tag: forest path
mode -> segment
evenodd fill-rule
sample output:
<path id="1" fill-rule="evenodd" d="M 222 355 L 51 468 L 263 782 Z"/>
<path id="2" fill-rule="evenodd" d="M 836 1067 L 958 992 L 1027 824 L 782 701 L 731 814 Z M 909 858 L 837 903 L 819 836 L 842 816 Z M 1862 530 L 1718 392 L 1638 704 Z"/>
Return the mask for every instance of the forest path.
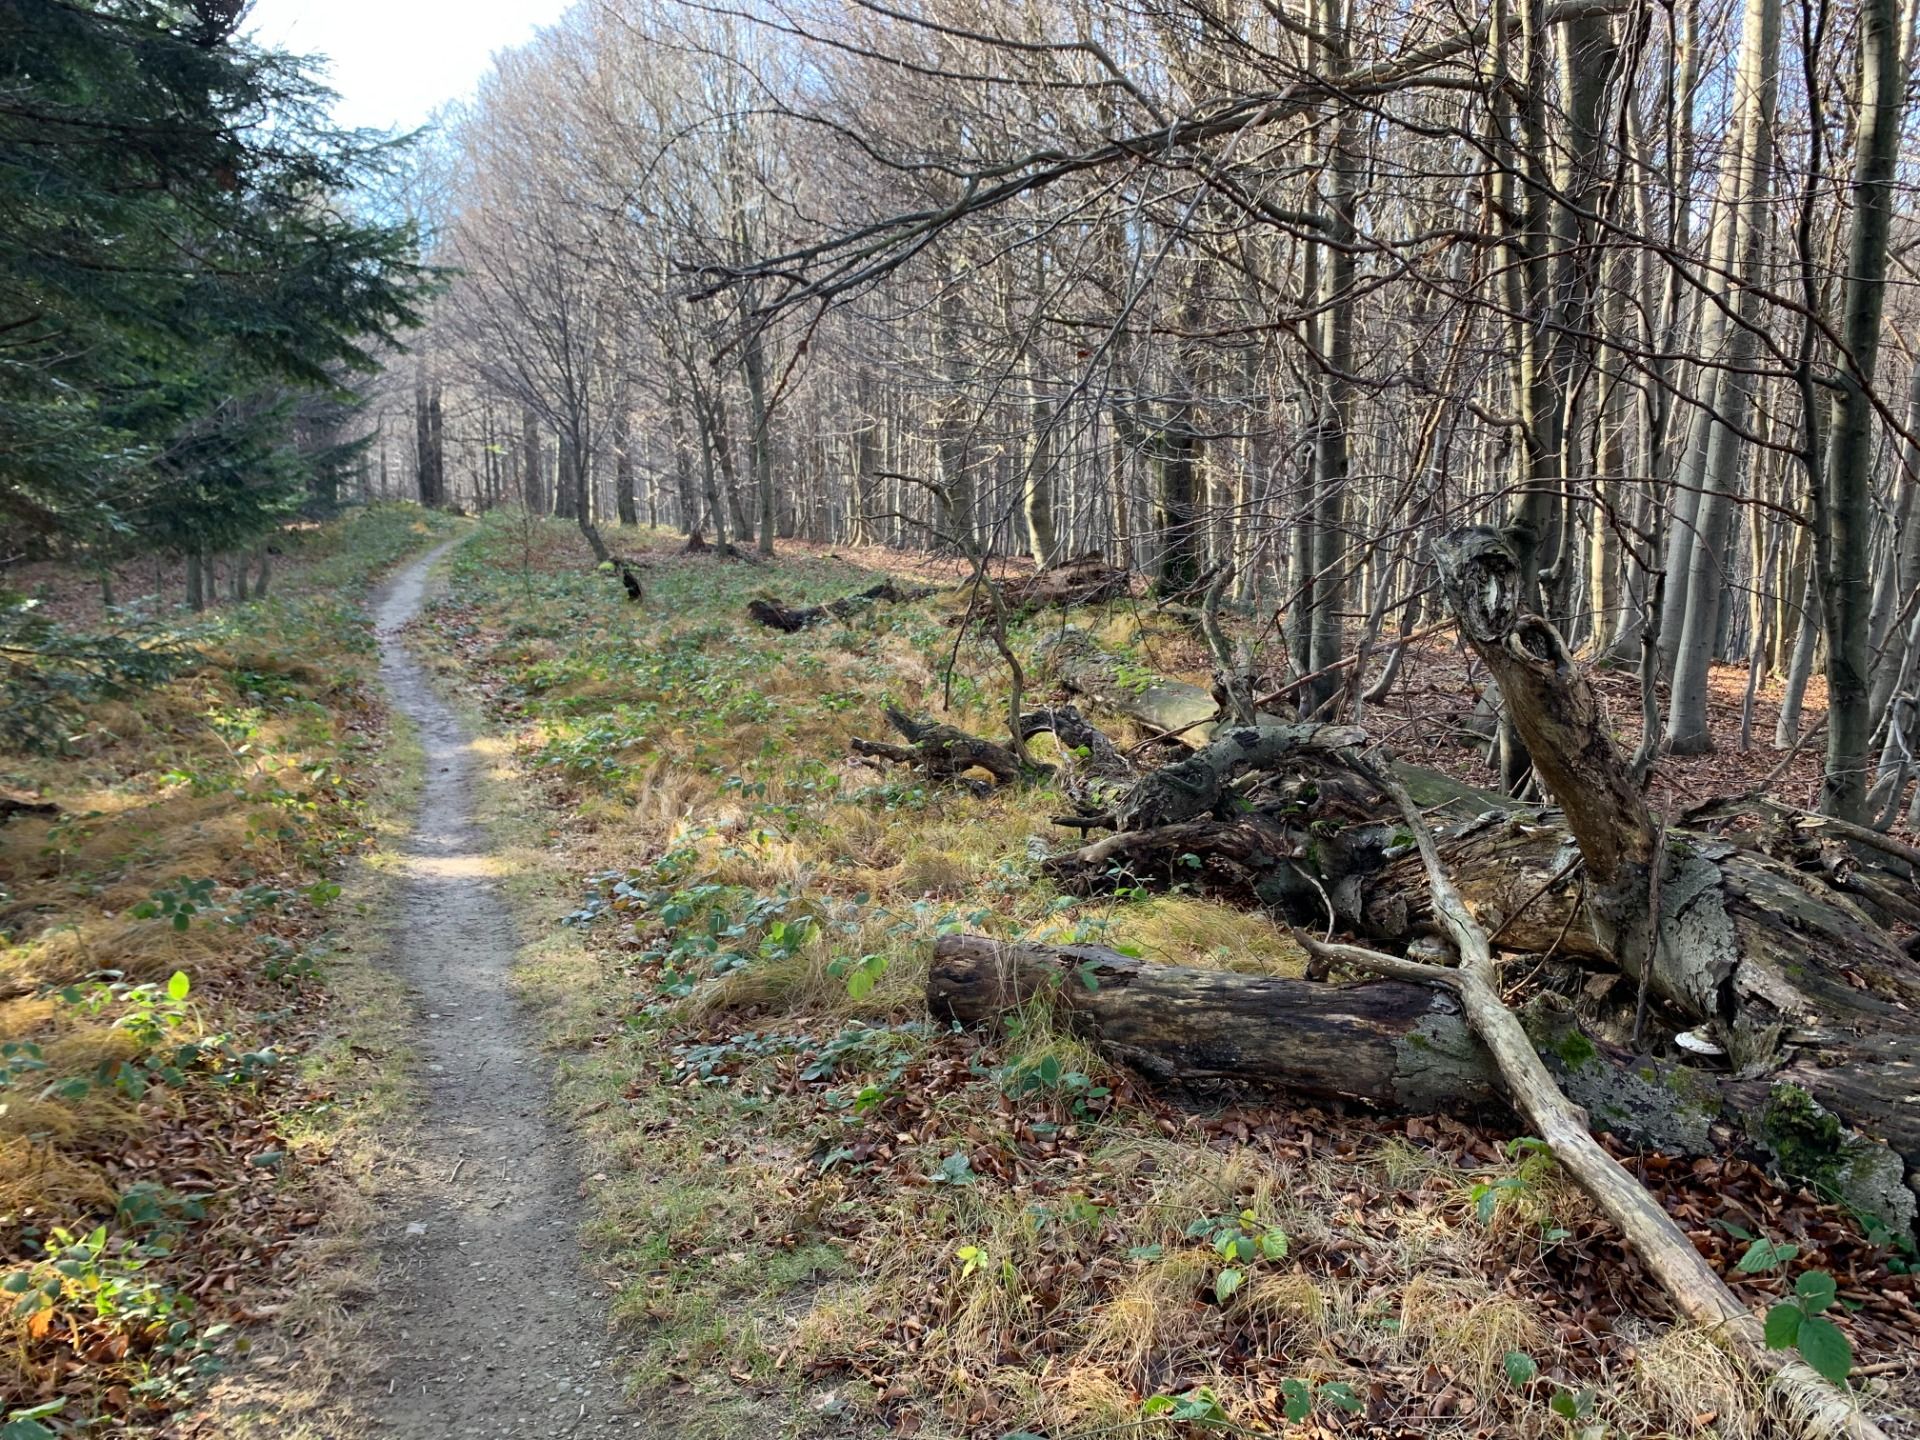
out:
<path id="1" fill-rule="evenodd" d="M 594 1437 L 631 1433 L 603 1302 L 583 1273 L 578 1241 L 583 1211 L 569 1139 L 551 1117 L 548 1067 L 511 989 L 516 925 L 499 892 L 488 839 L 476 819 L 477 763 L 468 731 L 401 640 L 400 630 L 420 612 L 432 566 L 457 540 L 412 563 L 389 583 L 376 603 L 381 677 L 395 707 L 415 724 L 425 756 L 425 784 L 419 812 L 403 850 L 407 875 L 396 941 L 388 961 L 415 997 L 413 1033 L 422 1073 L 423 1106 L 408 1147 L 409 1171 L 388 1196 L 377 1237 L 385 1261 L 375 1336 L 380 1368 L 365 1382 L 355 1408 L 376 1433 L 421 1440 L 475 1437 Z"/>

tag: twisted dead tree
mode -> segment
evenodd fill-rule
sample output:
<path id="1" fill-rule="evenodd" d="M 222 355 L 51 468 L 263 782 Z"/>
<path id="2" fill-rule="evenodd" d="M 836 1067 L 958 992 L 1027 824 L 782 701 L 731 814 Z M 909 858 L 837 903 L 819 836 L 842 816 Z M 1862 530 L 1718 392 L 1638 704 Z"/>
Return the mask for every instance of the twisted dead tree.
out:
<path id="1" fill-rule="evenodd" d="M 1676 826 L 1658 837 L 1663 863 L 1658 932 L 1648 925 L 1658 829 L 1606 731 L 1596 698 L 1549 624 L 1520 610 L 1510 551 L 1493 531 L 1467 531 L 1448 542 L 1441 567 L 1464 634 L 1492 669 L 1556 807 L 1525 807 L 1366 751 L 1361 731 L 1281 722 L 1222 727 L 1206 692 L 1174 681 L 1147 681 L 1075 631 L 1053 641 L 1047 660 L 1055 679 L 1089 702 L 1193 739 L 1192 754 L 1144 777 L 1091 820 L 1115 831 L 1047 861 L 1048 874 L 1070 892 L 1173 882 L 1268 909 L 1318 933 L 1343 928 L 1393 952 L 1454 942 L 1396 790 L 1421 814 L 1441 820 L 1433 845 L 1467 915 L 1503 951 L 1544 957 L 1543 971 L 1605 1043 L 1630 1044 L 1642 976 L 1654 1008 L 1647 1048 L 1677 1055 L 1675 1036 L 1722 1055 L 1708 1080 L 1727 1073 L 1763 1087 L 1743 1092 L 1741 1144 L 1767 1153 L 1776 1172 L 1836 1196 L 1900 1234 L 1913 1229 L 1920 1118 L 1910 1100 L 1920 1076 L 1911 1016 L 1920 997 L 1920 969 L 1887 928 L 1898 909 L 1872 900 L 1914 890 L 1905 859 L 1884 855 L 1891 869 L 1836 855 L 1831 825 L 1812 830 L 1798 818 L 1726 833 Z M 1674 1076 L 1676 1108 L 1686 1105 L 1690 1080 Z"/>
<path id="2" fill-rule="evenodd" d="M 952 938 L 940 945 L 928 994 L 937 1012 L 972 1021 L 1050 987 L 1074 1019 L 1121 1057 L 1163 1080 L 1235 1078 L 1406 1109 L 1505 1106 L 1539 1136 L 1619 1228 L 1682 1313 L 1775 1383 L 1782 1401 L 1808 1429 L 1868 1438 L 1879 1431 L 1808 1368 L 1766 1347 L 1758 1326 L 1656 1202 L 1593 1139 L 1597 1129 L 1677 1154 L 1739 1151 L 1903 1233 L 1913 1232 L 1920 1125 L 1913 1112 L 1920 969 L 1888 928 L 1915 910 L 1915 851 L 1753 798 L 1692 812 L 1685 826 L 1657 825 L 1612 740 L 1596 698 L 1553 626 L 1525 610 L 1517 560 L 1503 535 L 1477 528 L 1449 537 L 1435 558 L 1462 634 L 1490 668 L 1552 804 L 1522 808 L 1451 782 L 1417 798 L 1407 774 L 1354 729 L 1257 717 L 1254 725 L 1223 724 L 1205 691 L 1141 675 L 1072 631 L 1053 642 L 1046 663 L 1065 689 L 1187 743 L 1192 753 L 1140 777 L 1087 822 L 1114 833 L 1054 857 L 1047 869 L 1069 889 L 1177 880 L 1260 904 L 1296 923 L 1349 929 L 1393 950 L 1301 938 L 1318 977 L 1335 968 L 1386 978 L 1345 986 L 1173 970 L 1109 956 Z M 1570 981 L 1509 1009 L 1498 954 L 1529 952 L 1531 973 Z"/>
<path id="3" fill-rule="evenodd" d="M 1451 535 L 1436 550 L 1443 585 L 1465 637 L 1495 677 L 1539 776 L 1580 850 L 1586 891 L 1585 916 L 1597 950 L 1688 1021 L 1706 1030 L 1737 1074 L 1779 1077 L 1757 1122 L 1775 1131 L 1783 1169 L 1907 1230 L 1914 1223 L 1914 1162 L 1920 1159 L 1920 1118 L 1911 1099 L 1920 1087 L 1920 1042 L 1913 1019 L 1920 1004 L 1920 967 L 1888 929 L 1889 914 L 1863 889 L 1912 896 L 1913 867 L 1891 856 L 1834 862 L 1794 828 L 1709 830 L 1659 827 L 1609 736 L 1596 698 L 1553 626 L 1523 608 L 1514 551 L 1499 532 L 1476 528 Z M 1658 914 L 1653 907 L 1655 866 L 1660 870 Z M 1870 873 L 1871 886 L 1849 880 Z"/>

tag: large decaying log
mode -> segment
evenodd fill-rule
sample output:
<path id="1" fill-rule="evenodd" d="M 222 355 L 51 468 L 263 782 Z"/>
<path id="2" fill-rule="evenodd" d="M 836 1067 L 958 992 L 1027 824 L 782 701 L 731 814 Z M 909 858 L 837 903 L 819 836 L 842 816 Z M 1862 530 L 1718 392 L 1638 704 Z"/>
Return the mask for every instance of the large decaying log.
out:
<path id="1" fill-rule="evenodd" d="M 1920 1156 L 1920 1051 L 1911 1024 L 1919 965 L 1818 866 L 1803 867 L 1736 840 L 1673 829 L 1663 844 L 1669 858 L 1660 895 L 1664 934 L 1650 989 L 1671 1008 L 1653 1027 L 1660 1036 L 1693 1027 L 1729 1051 L 1728 1070 L 1765 1083 L 1746 1093 L 1777 1173 L 1837 1197 L 1901 1234 L 1913 1227 L 1917 1202 L 1908 1178 Z M 1228 788 L 1183 775 L 1219 753 L 1212 739 L 1172 771 L 1180 784 L 1146 784 L 1145 804 L 1112 806 L 1121 832 L 1047 861 L 1047 873 L 1066 890 L 1086 894 L 1122 884 L 1182 884 L 1226 898 L 1261 904 L 1315 930 L 1336 924 L 1398 948 L 1420 938 L 1452 939 L 1432 900 L 1425 862 L 1411 847 L 1381 851 L 1384 835 L 1405 835 L 1398 825 L 1315 827 L 1281 806 L 1205 805 Z M 1505 950 L 1539 953 L 1638 975 L 1640 956 L 1622 936 L 1622 900 L 1599 916 L 1592 897 L 1605 883 L 1562 811 L 1538 806 L 1488 810 L 1468 798 L 1478 817 L 1437 832 L 1436 849 L 1469 918 Z M 1555 784 L 1576 788 L 1584 771 L 1623 766 L 1601 730 L 1598 707 L 1544 623 L 1525 627 L 1500 679 L 1534 732 L 1526 737 Z M 1194 687 L 1116 682 L 1115 659 L 1083 637 L 1054 646 L 1055 675 L 1096 702 L 1142 714 L 1130 701 L 1149 696 L 1157 716 L 1202 713 L 1211 702 Z M 1605 777 L 1576 811 L 1583 827 L 1636 826 L 1637 793 Z M 1261 727 L 1258 743 L 1273 763 L 1313 750 L 1286 743 L 1299 727 Z M 1629 869 L 1632 835 L 1596 847 L 1616 878 Z M 1486 634 L 1490 587 L 1477 587 L 1469 634 Z M 1194 798 L 1189 810 L 1159 804 L 1161 790 Z M 1148 823 L 1205 808 L 1209 813 L 1167 824 Z M 1235 728 L 1208 725 L 1195 734 L 1229 736 Z M 1392 766 L 1382 774 L 1406 782 L 1408 767 Z M 1558 729 L 1533 723 L 1533 716 L 1555 716 Z"/>
<path id="2" fill-rule="evenodd" d="M 1221 717 L 1219 704 L 1210 691 L 1196 685 L 1145 674 L 1083 631 L 1068 627 L 1042 643 L 1036 655 L 1036 671 L 1101 710 L 1136 721 L 1154 734 L 1197 750 L 1211 744 L 1218 732 L 1234 726 Z M 1504 796 L 1465 784 L 1429 767 L 1400 763 L 1394 768 L 1422 805 L 1465 820 L 1508 804 Z M 1259 727 L 1294 724 L 1290 714 L 1257 712 L 1254 720 Z"/>
<path id="3" fill-rule="evenodd" d="M 1355 1099 L 1388 1111 L 1461 1113 L 1498 1102 L 1484 1051 L 1471 1039 L 1452 998 L 1423 986 L 1385 982 L 1338 986 L 1300 980 L 1151 964 L 1101 947 L 1014 945 L 971 934 L 938 938 L 926 990 L 936 1018 L 983 1025 L 1039 995 L 1053 996 L 1072 1021 L 1105 1051 L 1160 1083 L 1226 1082 L 1272 1086 L 1304 1094 Z"/>
<path id="4" fill-rule="evenodd" d="M 937 938 L 927 984 L 928 1006 L 938 1019 L 982 1026 L 1040 996 L 1082 1034 L 1115 1059 L 1162 1085 L 1234 1084 L 1354 1101 L 1385 1113 L 1513 1114 L 1496 1066 L 1465 1020 L 1459 1000 L 1447 990 L 1389 979 L 1344 984 L 1158 964 L 1094 945 L 1049 946 L 958 933 Z M 1669 1155 L 1689 1158 L 1734 1153 L 1777 1167 L 1777 1143 L 1762 1121 L 1769 1085 L 1632 1053 L 1584 1031 L 1559 996 L 1541 996 L 1519 1017 L 1530 1040 L 1563 1092 L 1588 1115 L 1593 1129 Z M 1303 939 L 1312 951 L 1339 965 L 1357 951 Z"/>
<path id="5" fill-rule="evenodd" d="M 1839 886 L 1740 840 L 1669 828 L 1663 837 L 1610 738 L 1597 699 L 1553 626 L 1522 608 L 1517 560 L 1499 532 L 1472 527 L 1435 547 L 1443 584 L 1464 636 L 1491 669 L 1544 785 L 1560 805 L 1584 859 L 1589 925 L 1599 951 L 1636 977 L 1651 957 L 1650 987 L 1685 1016 L 1710 1028 L 1740 1073 L 1778 1077 L 1770 1110 L 1805 1134 L 1798 1176 L 1830 1189 L 1851 1186 L 1863 1141 L 1880 1140 L 1903 1158 L 1910 1179 L 1920 1158 L 1920 1051 L 1912 1020 L 1920 1001 L 1920 964 Z M 1915 1201 L 1910 1184 L 1886 1188 L 1869 1210 L 1904 1231 L 1915 1221 Z M 1651 923 L 1653 866 L 1662 865 L 1656 945 Z M 1811 1067 L 1832 1078 L 1813 1090 L 1795 1080 Z M 1808 1107 L 1816 1093 L 1832 1115 Z"/>
<path id="6" fill-rule="evenodd" d="M 1048 607 L 1069 607 L 1096 604 L 1125 597 L 1132 593 L 1134 577 L 1130 571 L 1112 564 L 1098 554 L 1085 554 L 1028 575 L 999 580 L 1000 601 L 1009 613 L 1020 614 Z"/>
<path id="7" fill-rule="evenodd" d="M 1219 812 L 1237 778 L 1252 771 L 1270 770 L 1304 755 L 1336 753 L 1366 745 L 1368 736 L 1356 727 L 1314 724 L 1267 724 L 1216 728 L 1209 744 L 1186 758 L 1163 766 L 1141 779 L 1115 813 L 1120 830 L 1137 830 L 1180 822 Z"/>
<path id="8" fill-rule="evenodd" d="M 1509 1101 L 1569 1176 L 1606 1215 L 1682 1315 L 1743 1364 L 1770 1378 L 1772 1391 L 1797 1432 L 1813 1435 L 1843 1434 L 1858 1440 L 1886 1440 L 1881 1431 L 1848 1397 L 1805 1363 L 1769 1346 L 1760 1323 L 1705 1260 L 1667 1210 L 1594 1139 L 1588 1114 L 1569 1099 L 1514 1011 L 1507 1005 L 1489 936 L 1469 912 L 1446 869 L 1417 804 L 1392 776 L 1378 775 L 1412 831 L 1425 869 L 1434 909 L 1458 951 L 1458 970 L 1424 967 L 1432 984 L 1451 988 L 1459 995 L 1470 1030 L 1490 1053 Z M 1383 957 L 1383 967 L 1403 977 L 1413 968 L 1405 961 Z"/>
<path id="9" fill-rule="evenodd" d="M 787 633 L 794 633 L 831 619 L 847 620 L 879 603 L 905 603 L 923 599 L 935 593 L 931 587 L 903 587 L 888 579 L 853 594 L 817 606 L 788 607 L 770 597 L 756 597 L 746 606 L 749 616 L 762 625 Z"/>

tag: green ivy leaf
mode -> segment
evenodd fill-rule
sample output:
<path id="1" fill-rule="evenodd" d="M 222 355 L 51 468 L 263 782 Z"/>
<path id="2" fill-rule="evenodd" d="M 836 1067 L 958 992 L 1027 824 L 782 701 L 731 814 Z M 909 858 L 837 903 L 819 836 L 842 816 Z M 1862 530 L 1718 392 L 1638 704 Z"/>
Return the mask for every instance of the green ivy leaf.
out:
<path id="1" fill-rule="evenodd" d="M 1327 1382 L 1320 1387 L 1319 1394 L 1320 1398 L 1350 1414 L 1357 1414 L 1364 1408 L 1363 1403 L 1348 1384 L 1344 1382 Z"/>
<path id="2" fill-rule="evenodd" d="M 1763 1235 L 1752 1242 L 1735 1266 L 1741 1274 L 1754 1274 L 1763 1273 L 1783 1266 L 1798 1254 L 1798 1245 L 1778 1243 Z"/>

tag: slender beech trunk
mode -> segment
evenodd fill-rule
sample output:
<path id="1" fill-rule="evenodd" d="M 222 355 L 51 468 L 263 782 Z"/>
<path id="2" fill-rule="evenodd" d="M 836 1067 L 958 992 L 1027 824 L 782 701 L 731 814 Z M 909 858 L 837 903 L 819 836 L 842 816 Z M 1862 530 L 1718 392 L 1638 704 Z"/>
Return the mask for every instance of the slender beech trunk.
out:
<path id="1" fill-rule="evenodd" d="M 1356 396 L 1354 382 L 1355 197 L 1357 186 L 1357 111 L 1342 105 L 1334 124 L 1326 170 L 1326 246 L 1320 274 L 1319 301 L 1323 310 L 1319 348 L 1321 388 L 1314 441 L 1313 595 L 1305 669 L 1321 676 L 1301 696 L 1302 713 L 1315 713 L 1339 690 L 1343 677 L 1328 672 L 1342 657 L 1345 645 L 1346 504 L 1351 468 L 1351 444 Z M 1323 61 L 1336 74 L 1348 65 L 1345 0 L 1316 0 Z"/>
<path id="2" fill-rule="evenodd" d="M 631 415 L 624 394 L 616 402 L 612 440 L 615 451 L 616 509 L 619 523 L 624 526 L 637 526 L 638 517 L 635 493 L 635 462 L 631 429 Z"/>
<path id="3" fill-rule="evenodd" d="M 742 350 L 742 369 L 748 401 L 749 449 L 758 506 L 758 550 L 764 556 L 773 556 L 777 521 L 772 452 L 771 420 L 767 401 L 764 344 L 764 328 L 757 323 L 750 323 Z"/>
<path id="4" fill-rule="evenodd" d="M 1884 303 L 1902 108 L 1900 10 L 1897 0 L 1861 0 L 1857 97 L 1858 136 L 1850 194 L 1852 221 L 1841 315 L 1842 356 L 1823 476 L 1814 476 L 1815 560 L 1826 632 L 1829 715 L 1821 810 L 1855 822 L 1864 819 L 1865 775 L 1873 718 L 1869 710 L 1868 619 L 1872 593 L 1868 576 L 1876 425 L 1872 398 Z"/>
<path id="5" fill-rule="evenodd" d="M 1030 552 L 1037 567 L 1045 570 L 1061 558 L 1059 541 L 1054 519 L 1053 473 L 1055 458 L 1052 440 L 1052 410 L 1029 361 L 1027 379 L 1031 437 L 1026 458 L 1022 499 Z"/>
<path id="6" fill-rule="evenodd" d="M 1713 747 L 1707 719 L 1708 680 L 1729 585 L 1732 555 L 1727 546 L 1738 501 L 1738 483 L 1759 349 L 1760 304 L 1754 289 L 1763 283 L 1772 170 L 1780 27 L 1780 0 L 1747 0 L 1735 94 L 1739 131 L 1735 164 L 1723 174 L 1719 214 L 1711 244 L 1714 274 L 1729 270 L 1731 317 L 1717 307 L 1709 319 L 1705 352 L 1719 367 L 1709 372 L 1707 408 L 1696 418 L 1679 484 L 1697 495 L 1694 523 L 1686 539 L 1684 567 L 1668 576 L 1669 614 L 1663 618 L 1663 643 L 1669 644 L 1674 678 L 1667 725 L 1669 746 L 1677 753 L 1700 753 Z M 1668 628 L 1678 620 L 1678 636 Z"/>

